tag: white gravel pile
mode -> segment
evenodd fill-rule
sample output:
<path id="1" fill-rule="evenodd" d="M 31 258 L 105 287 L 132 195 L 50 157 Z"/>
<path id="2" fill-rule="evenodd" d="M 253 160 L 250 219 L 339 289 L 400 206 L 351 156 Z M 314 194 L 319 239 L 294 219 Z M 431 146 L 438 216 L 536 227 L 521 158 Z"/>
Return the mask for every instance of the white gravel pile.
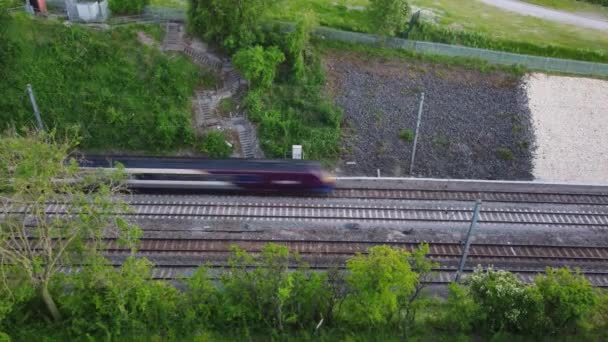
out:
<path id="1" fill-rule="evenodd" d="M 554 76 L 536 73 L 528 76 L 525 83 L 534 128 L 536 135 L 536 149 L 533 161 L 533 173 L 536 179 L 550 181 L 608 183 L 608 81 L 582 78 Z"/>

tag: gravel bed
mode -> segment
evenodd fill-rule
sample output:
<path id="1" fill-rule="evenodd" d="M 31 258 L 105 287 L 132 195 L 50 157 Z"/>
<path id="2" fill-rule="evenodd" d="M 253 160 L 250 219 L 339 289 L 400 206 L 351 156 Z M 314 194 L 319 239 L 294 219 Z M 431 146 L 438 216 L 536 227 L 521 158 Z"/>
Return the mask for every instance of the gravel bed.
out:
<path id="1" fill-rule="evenodd" d="M 413 172 L 412 176 L 446 178 L 492 179 L 512 179 L 527 180 L 532 179 L 531 147 L 533 143 L 533 134 L 526 94 L 520 79 L 504 73 L 484 73 L 465 69 L 425 63 L 375 59 L 369 60 L 350 54 L 335 54 L 326 56 L 325 61 L 328 78 L 327 91 L 333 95 L 336 104 L 344 110 L 343 156 L 338 170 L 338 174 L 375 176 L 379 168 L 382 176 L 408 176 L 413 142 L 399 138 L 403 130 L 415 130 L 421 91 L 426 93 Z"/>
<path id="2" fill-rule="evenodd" d="M 534 175 L 538 180 L 553 181 L 595 183 L 608 184 L 608 81 L 575 77 L 551 76 L 535 73 L 526 78 L 526 85 L 537 142 L 537 147 L 533 162 L 534 166 Z"/>

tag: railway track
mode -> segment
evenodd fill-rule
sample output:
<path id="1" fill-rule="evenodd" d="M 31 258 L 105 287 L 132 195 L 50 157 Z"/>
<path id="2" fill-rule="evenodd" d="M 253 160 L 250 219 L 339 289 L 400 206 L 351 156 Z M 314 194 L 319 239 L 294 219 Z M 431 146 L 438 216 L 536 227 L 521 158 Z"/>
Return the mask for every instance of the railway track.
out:
<path id="1" fill-rule="evenodd" d="M 262 240 L 238 239 L 155 239 L 143 238 L 137 254 L 151 260 L 156 264 L 155 277 L 159 279 L 174 279 L 180 276 L 188 276 L 199 266 L 204 264 L 212 268 L 221 268 L 227 265 L 226 261 L 231 253 L 231 246 L 235 245 L 249 252 L 258 253 L 268 243 L 274 243 L 285 246 L 292 252 L 297 252 L 301 261 L 307 262 L 312 270 L 325 270 L 336 267 L 343 268 L 347 259 L 359 253 L 366 253 L 367 249 L 376 245 L 384 244 L 411 251 L 419 246 L 419 242 L 318 240 L 276 240 L 272 239 Z M 596 246 L 486 244 L 472 244 L 466 268 L 470 273 L 475 265 L 487 266 L 491 265 L 516 273 L 525 280 L 530 281 L 537 274 L 543 272 L 546 266 L 559 267 L 569 266 L 579 268 L 595 285 L 608 287 L 608 247 Z M 446 283 L 453 280 L 462 252 L 462 245 L 458 243 L 430 243 L 428 257 L 440 265 L 434 270 L 436 274 L 433 283 Z M 118 263 L 129 255 L 129 251 L 111 242 L 106 253 L 108 258 Z M 297 263 L 291 265 L 296 268 Z"/>
<path id="2" fill-rule="evenodd" d="M 359 189 L 337 188 L 327 197 L 334 198 L 375 199 L 418 200 L 461 201 L 471 202 L 480 199 L 485 202 L 520 203 L 553 204 L 565 204 L 594 205 L 603 206 L 608 205 L 608 194 L 592 194 L 558 193 L 518 192 L 494 191 L 470 191 L 426 190 L 381 189 Z"/>
<path id="3" fill-rule="evenodd" d="M 177 201 L 156 200 L 142 201 L 135 200 L 130 202 L 132 210 L 114 212 L 118 215 L 150 219 L 190 219 L 254 221 L 258 220 L 277 221 L 327 221 L 403 223 L 412 222 L 451 223 L 466 223 L 470 221 L 472 213 L 472 206 L 464 204 L 421 203 L 393 204 L 359 203 L 344 204 L 325 201 L 309 202 L 287 202 L 278 200 L 259 202 L 233 202 L 221 200 Z M 608 228 L 608 207 L 587 207 L 573 206 L 549 207 L 527 206 L 516 207 L 504 206 L 487 206 L 482 208 L 479 219 L 479 224 L 541 225 L 545 226 L 598 227 Z M 46 212 L 50 215 L 64 215 L 68 213 L 66 205 L 61 203 L 47 205 Z M 26 208 L 15 208 L 9 212 L 15 214 L 22 214 Z"/>
<path id="4" fill-rule="evenodd" d="M 373 241 L 287 240 L 266 239 L 262 240 L 240 239 L 157 239 L 143 238 L 138 249 L 142 253 L 152 252 L 157 253 L 229 253 L 233 244 L 249 252 L 260 252 L 267 243 L 274 243 L 287 247 L 290 251 L 303 255 L 354 255 L 358 253 L 365 253 L 371 247 L 378 245 L 387 245 L 412 251 L 420 246 L 420 242 Z M 515 244 L 472 244 L 468 256 L 476 258 L 494 258 L 543 259 L 564 259 L 588 261 L 605 261 L 608 270 L 608 246 L 529 245 Z M 431 242 L 429 246 L 429 257 L 461 257 L 464 247 L 459 243 L 447 243 Z M 108 249 L 108 253 L 119 252 L 126 250 L 115 243 L 111 242 Z"/>

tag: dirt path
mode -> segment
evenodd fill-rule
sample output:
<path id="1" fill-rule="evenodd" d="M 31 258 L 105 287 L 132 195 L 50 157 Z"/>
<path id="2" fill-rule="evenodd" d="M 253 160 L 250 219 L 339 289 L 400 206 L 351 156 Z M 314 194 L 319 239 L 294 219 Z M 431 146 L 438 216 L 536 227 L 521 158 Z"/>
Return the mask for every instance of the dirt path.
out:
<path id="1" fill-rule="evenodd" d="M 581 27 L 608 31 L 608 21 L 599 20 L 575 14 L 565 12 L 527 3 L 517 0 L 479 0 L 483 3 L 503 9 L 511 12 L 515 12 L 520 14 L 532 16 L 548 20 Z"/>

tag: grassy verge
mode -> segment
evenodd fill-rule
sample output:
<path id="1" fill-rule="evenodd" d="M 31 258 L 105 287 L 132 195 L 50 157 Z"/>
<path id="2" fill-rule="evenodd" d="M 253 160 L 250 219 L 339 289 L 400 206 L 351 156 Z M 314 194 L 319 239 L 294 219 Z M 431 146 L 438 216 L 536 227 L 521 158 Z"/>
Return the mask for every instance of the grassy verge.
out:
<path id="1" fill-rule="evenodd" d="M 153 48 L 144 46 L 137 41 L 137 31 L 146 30 L 158 37 L 160 31 L 152 27 L 129 26 L 103 32 L 77 27 L 68 28 L 58 22 L 33 20 L 25 18 L 13 18 L 9 24 L 9 38 L 18 45 L 17 54 L 9 62 L 7 77 L 0 80 L 0 119 L 0 127 L 31 125 L 33 120 L 31 107 L 25 93 L 25 84 L 32 83 L 43 119 L 47 126 L 61 130 L 77 125 L 83 136 L 82 148 L 91 149 L 106 149 L 162 151 L 193 144 L 194 136 L 191 124 L 191 96 L 199 83 L 200 71 L 196 66 L 180 56 L 169 58 Z"/>
<path id="2" fill-rule="evenodd" d="M 608 20 L 608 7 L 597 4 L 590 3 L 583 0 L 523 0 L 525 2 L 545 7 L 574 13 L 584 15 L 590 15 L 593 17 L 600 19 Z"/>
<path id="3" fill-rule="evenodd" d="M 188 0 L 151 0 L 150 3 L 151 6 L 158 6 L 174 8 L 181 9 L 187 9 L 187 5 Z"/>
<path id="4" fill-rule="evenodd" d="M 426 9 L 423 15 L 424 20 L 434 23 L 439 29 L 429 30 L 413 38 L 460 44 L 470 46 L 545 56 L 596 61 L 608 61 L 606 54 L 608 50 L 608 36 L 605 32 L 571 26 L 509 12 L 472 0 L 455 1 L 451 0 L 411 0 L 410 3 L 415 10 L 422 8 Z M 344 0 L 336 2 L 328 0 L 294 0 L 285 3 L 283 10 L 274 14 L 274 18 L 279 20 L 294 21 L 304 11 L 315 11 L 321 25 L 358 32 L 371 32 L 371 27 L 364 11 L 368 3 L 368 0 Z"/>

